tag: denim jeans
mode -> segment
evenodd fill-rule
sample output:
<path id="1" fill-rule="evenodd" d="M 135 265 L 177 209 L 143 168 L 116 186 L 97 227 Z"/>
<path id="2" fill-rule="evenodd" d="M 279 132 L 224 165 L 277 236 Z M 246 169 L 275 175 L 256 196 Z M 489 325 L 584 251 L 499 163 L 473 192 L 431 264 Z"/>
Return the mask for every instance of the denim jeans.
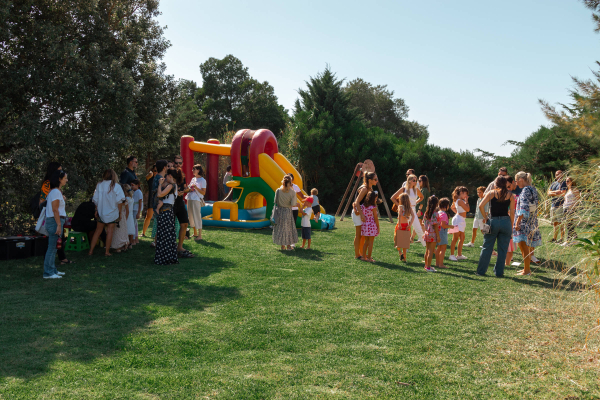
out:
<path id="1" fill-rule="evenodd" d="M 512 234 L 512 227 L 510 217 L 506 216 L 501 217 L 492 217 L 489 222 L 491 227 L 490 233 L 484 235 L 484 241 L 478 265 L 477 272 L 478 274 L 483 275 L 487 272 L 488 266 L 490 262 L 494 246 L 497 238 L 498 246 L 498 254 L 494 270 L 495 275 L 499 277 L 503 277 L 506 257 Z"/>
<path id="2" fill-rule="evenodd" d="M 48 233 L 49 238 L 48 243 L 48 248 L 45 256 L 44 263 L 44 269 L 43 276 L 48 277 L 57 274 L 57 269 L 55 265 L 55 258 L 57 251 L 56 247 L 58 239 L 62 234 L 62 227 L 64 226 L 65 218 L 61 217 L 60 219 L 61 227 L 61 234 L 56 236 L 57 225 L 54 217 L 50 217 L 45 219 L 45 226 Z M 63 245 L 65 244 L 63 241 Z"/>

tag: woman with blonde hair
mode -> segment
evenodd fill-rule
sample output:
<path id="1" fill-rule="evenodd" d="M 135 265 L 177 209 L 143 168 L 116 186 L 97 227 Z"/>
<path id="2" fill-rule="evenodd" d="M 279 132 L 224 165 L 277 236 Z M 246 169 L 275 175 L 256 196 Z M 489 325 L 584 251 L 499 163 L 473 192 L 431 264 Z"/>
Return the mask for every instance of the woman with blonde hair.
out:
<path id="1" fill-rule="evenodd" d="M 530 264 L 534 249 L 542 244 L 541 238 L 541 234 L 538 228 L 537 210 L 538 202 L 538 194 L 536 189 L 532 185 L 532 178 L 530 173 L 520 171 L 515 176 L 518 187 L 522 189 L 521 193 L 517 199 L 516 212 L 516 218 L 513 229 L 513 243 L 518 246 L 522 253 L 524 261 L 524 269 L 517 272 L 517 275 L 531 275 Z"/>
<path id="2" fill-rule="evenodd" d="M 417 184 L 417 179 L 416 175 L 410 174 L 405 183 L 397 192 L 393 194 L 391 198 L 392 202 L 398 206 L 400 205 L 399 198 L 402 193 L 406 193 L 408 195 L 413 213 L 417 216 L 416 207 L 417 203 L 421 202 L 424 198 L 422 193 Z M 415 231 L 418 239 L 423 246 L 425 246 L 425 242 L 423 238 L 423 227 L 421 222 L 416 217 L 412 222 L 412 227 Z"/>
<path id="3" fill-rule="evenodd" d="M 121 187 L 118 183 L 118 177 L 115 171 L 111 169 L 106 169 L 103 174 L 103 181 L 97 184 L 92 200 L 96 206 L 96 216 L 98 220 L 96 230 L 90 244 L 90 249 L 88 254 L 92 255 L 94 249 L 103 230 L 106 226 L 107 235 L 105 247 L 105 256 L 111 256 L 110 249 L 115 226 L 115 223 L 119 221 L 123 203 L 126 201 L 124 193 Z"/>

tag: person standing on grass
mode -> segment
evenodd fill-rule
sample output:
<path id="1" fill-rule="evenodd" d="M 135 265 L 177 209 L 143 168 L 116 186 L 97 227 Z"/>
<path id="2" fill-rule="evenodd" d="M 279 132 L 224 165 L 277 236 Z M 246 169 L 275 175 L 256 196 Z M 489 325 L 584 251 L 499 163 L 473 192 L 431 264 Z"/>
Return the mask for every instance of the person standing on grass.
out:
<path id="1" fill-rule="evenodd" d="M 411 205 L 409 196 L 405 193 L 401 193 L 399 197 L 398 202 L 398 221 L 395 228 L 394 237 L 394 243 L 396 243 L 396 236 L 398 231 L 410 231 L 410 227 L 413 221 L 417 218 Z M 407 261 L 407 248 L 397 248 L 400 257 L 400 261 Z"/>
<path id="2" fill-rule="evenodd" d="M 158 189 L 161 183 L 161 179 L 165 178 L 166 174 L 168 170 L 168 161 L 164 160 L 159 160 L 155 163 L 157 172 L 153 179 L 152 183 L 152 187 L 150 191 L 148 208 L 152 208 L 155 215 L 157 211 L 158 201 Z M 155 217 L 154 219 L 152 235 L 152 239 L 156 237 L 157 227 L 157 220 Z M 152 248 L 156 246 L 156 243 L 154 240 L 151 244 Z"/>
<path id="3" fill-rule="evenodd" d="M 406 173 L 406 176 L 407 180 L 403 182 L 402 187 L 405 187 L 407 184 L 408 179 L 411 175 L 415 175 L 416 177 L 416 173 L 414 169 L 408 169 Z M 417 180 L 417 188 L 421 189 L 420 188 L 420 184 Z"/>
<path id="4" fill-rule="evenodd" d="M 106 226 L 105 256 L 111 256 L 110 250 L 115 227 L 115 223 L 119 221 L 120 216 L 125 196 L 121 187 L 118 183 L 118 178 L 116 173 L 113 169 L 104 170 L 103 177 L 103 181 L 97 184 L 94 194 L 92 199 L 96 206 L 97 227 L 90 244 L 90 249 L 87 255 L 92 255 L 99 238 Z"/>
<path id="5" fill-rule="evenodd" d="M 427 176 L 421 175 L 417 181 L 417 186 L 421 191 L 423 197 L 421 201 L 417 203 L 416 208 L 416 214 L 421 222 L 421 226 L 423 224 L 422 220 L 427 206 L 427 201 L 431 194 L 429 183 Z M 413 232 L 413 238 L 417 234 Z"/>
<path id="6" fill-rule="evenodd" d="M 130 185 L 132 181 L 137 179 L 135 172 L 136 167 L 137 169 L 138 162 L 136 156 L 129 156 L 126 160 L 127 166 L 123 172 L 121 173 L 119 182 L 122 184 L 126 184 Z"/>
<path id="7" fill-rule="evenodd" d="M 193 175 L 189 187 L 191 191 L 187 196 L 188 206 L 188 213 L 190 224 L 193 228 L 194 232 L 195 241 L 202 241 L 202 221 L 201 208 L 205 205 L 204 198 L 207 186 L 206 181 L 203 176 L 203 167 L 199 164 L 195 164 L 192 170 Z"/>
<path id="8" fill-rule="evenodd" d="M 373 191 L 372 187 L 378 183 L 378 176 L 373 172 L 366 172 L 363 177 L 363 183 L 359 188 L 355 200 L 352 205 L 353 209 L 351 214 L 355 229 L 354 247 L 355 251 L 355 259 L 362 259 L 362 251 L 364 244 L 364 239 L 361 234 L 361 227 L 365 219 L 364 215 L 362 213 L 361 206 L 364 202 L 369 192 Z"/>
<path id="9" fill-rule="evenodd" d="M 513 216 L 516 212 L 516 204 L 518 196 L 516 195 L 514 191 L 517 186 L 517 184 L 512 176 L 506 176 L 507 185 L 507 189 L 512 195 L 515 203 L 511 205 L 513 212 Z M 515 250 L 515 246 L 512 237 L 512 230 L 511 233 L 511 237 L 508 248 L 505 262 L 505 266 L 510 266 L 513 256 Z M 497 255 L 497 253 L 496 253 L 492 255 Z"/>
<path id="10" fill-rule="evenodd" d="M 487 195 L 487 193 L 496 189 L 495 182 L 497 181 L 493 180 L 495 181 L 490 182 L 486 189 L 484 193 L 484 195 Z M 507 177 L 508 175 L 507 168 L 505 167 L 501 167 L 500 169 L 499 167 L 498 176 L 500 176 Z"/>
<path id="11" fill-rule="evenodd" d="M 482 186 L 477 188 L 477 192 L 478 198 L 475 212 L 475 216 L 473 222 L 472 234 L 472 238 L 470 242 L 464 245 L 464 247 L 474 247 L 474 243 L 476 239 L 477 231 L 479 229 L 483 226 L 483 217 L 479 209 L 479 205 L 481 204 L 486 188 Z M 489 202 L 485 209 L 486 213 L 489 213 Z"/>
<path id="12" fill-rule="evenodd" d="M 178 176 L 176 169 L 171 169 L 166 172 L 165 185 L 160 182 L 157 192 L 157 196 L 163 198 L 163 206 L 156 214 L 157 224 L 156 247 L 156 251 L 154 259 L 155 264 L 162 265 L 178 264 L 177 241 L 175 230 L 175 216 L 173 212 L 173 208 L 175 203 L 175 198 L 178 196 L 176 180 Z"/>
<path id="13" fill-rule="evenodd" d="M 428 272 L 436 272 L 435 268 L 431 266 L 432 260 L 435 253 L 437 243 L 441 241 L 439 233 L 439 223 L 436 211 L 438 206 L 439 200 L 436 196 L 430 196 L 427 203 L 427 207 L 423 217 L 424 226 L 425 226 L 424 240 L 426 243 L 426 251 L 424 257 L 425 265 L 424 269 Z"/>
<path id="14" fill-rule="evenodd" d="M 282 186 L 275 191 L 273 216 L 275 223 L 272 235 L 273 243 L 281 246 L 281 250 L 293 250 L 292 246 L 298 242 L 298 234 L 295 223 L 292 216 L 292 207 L 296 206 L 297 202 L 297 197 L 292 185 L 292 179 L 289 175 L 285 175 L 282 181 Z"/>
<path id="15" fill-rule="evenodd" d="M 406 181 L 399 190 L 392 195 L 391 200 L 397 206 L 399 206 L 398 200 L 400 195 L 405 192 L 409 197 L 411 206 L 415 215 L 417 215 L 416 206 L 423 198 L 422 192 L 420 190 L 417 185 L 417 177 L 411 174 Z M 415 231 L 417 235 L 417 238 L 425 248 L 425 243 L 423 239 L 423 228 L 420 221 L 416 219 L 412 221 L 412 226 Z"/>
<path id="16" fill-rule="evenodd" d="M 548 191 L 548 196 L 552 197 L 550 210 L 551 220 L 554 229 L 552 243 L 557 242 L 558 233 L 560 229 L 561 238 L 560 243 L 564 242 L 565 229 L 563 224 L 564 210 L 563 206 L 564 202 L 564 196 L 567 192 L 568 189 L 566 181 L 562 181 L 563 171 L 559 170 L 555 174 L 555 180 L 551 185 Z"/>
<path id="17" fill-rule="evenodd" d="M 566 222 L 567 228 L 567 241 L 563 242 L 563 246 L 571 245 L 577 236 L 575 229 L 576 223 L 576 208 L 579 202 L 580 198 L 580 193 L 572 177 L 568 177 L 566 180 L 567 188 L 568 189 L 565 195 L 565 199 L 563 204 L 564 212 L 564 218 Z"/>
<path id="18" fill-rule="evenodd" d="M 453 237 L 450 249 L 451 254 L 449 260 L 454 261 L 467 259 L 467 257 L 462 255 L 462 250 L 465 238 L 466 220 L 466 214 L 470 209 L 467 199 L 468 199 L 468 190 L 465 186 L 460 186 L 455 188 L 452 195 L 453 201 L 451 208 L 456 214 L 453 218 L 452 223 L 453 227 Z M 455 246 L 458 241 L 458 245 L 457 256 L 454 255 Z"/>
<path id="19" fill-rule="evenodd" d="M 450 200 L 447 198 L 443 198 L 439 200 L 438 210 L 439 236 L 440 240 L 438 241 L 436 251 L 435 249 L 436 264 L 436 268 L 444 269 L 448 268 L 444 264 L 444 260 L 447 247 L 448 243 L 448 229 L 454 228 L 452 225 L 448 225 L 449 219 L 447 212 L 450 207 Z"/>
<path id="20" fill-rule="evenodd" d="M 129 206 L 126 193 L 126 188 L 130 185 L 120 185 L 122 190 L 125 195 L 122 206 L 120 210 L 120 217 L 116 224 L 110 246 L 113 249 L 118 253 L 124 252 L 128 249 L 129 243 L 129 230 L 127 221 L 129 216 Z"/>
<path id="21" fill-rule="evenodd" d="M 294 175 L 291 173 L 287 174 L 291 177 L 292 187 L 294 191 L 297 195 L 299 194 L 301 198 L 303 198 L 300 187 L 294 183 Z M 299 214 L 298 207 L 299 206 L 293 206 L 292 209 L 293 216 L 294 226 L 296 226 L 297 219 Z M 304 201 L 304 199 L 301 200 Z"/>
<path id="22" fill-rule="evenodd" d="M 135 232 L 133 244 L 139 244 L 139 228 L 138 221 L 140 218 L 143 207 L 143 194 L 140 188 L 140 181 L 137 179 L 131 182 L 131 187 L 133 191 L 133 213 L 135 229 Z"/>
<path id="23" fill-rule="evenodd" d="M 542 244 L 541 234 L 538 227 L 537 211 L 538 201 L 538 196 L 537 191 L 532 185 L 532 178 L 530 173 L 521 171 L 516 174 L 515 179 L 522 191 L 517 200 L 516 211 L 517 220 L 514 222 L 513 237 L 513 242 L 518 245 L 522 253 L 524 261 L 524 270 L 518 271 L 517 275 L 531 275 L 530 265 L 532 256 L 534 249 Z"/>
<path id="24" fill-rule="evenodd" d="M 191 258 L 195 257 L 193 253 L 183 247 L 183 243 L 185 239 L 187 229 L 189 224 L 188 211 L 186 208 L 184 200 L 184 195 L 190 192 L 185 181 L 185 177 L 181 168 L 182 160 L 180 164 L 176 156 L 176 168 L 174 169 L 177 188 L 177 194 L 173 209 L 175 215 L 179 223 L 179 236 L 177 252 L 179 258 Z"/>
<path id="25" fill-rule="evenodd" d="M 362 251 L 363 256 L 362 260 L 373 263 L 376 261 L 372 258 L 372 254 L 374 242 L 374 238 L 379 235 L 380 231 L 377 209 L 377 205 L 378 193 L 375 191 L 370 191 L 367 196 L 361 207 L 361 212 L 365 219 L 361 227 L 361 234 L 365 239 Z"/>
<path id="26" fill-rule="evenodd" d="M 302 217 L 301 221 L 302 233 L 302 240 L 303 238 L 302 247 L 303 250 L 308 240 L 308 245 L 307 249 L 311 249 L 311 225 L 310 220 L 313 213 L 312 206 L 313 202 L 313 198 L 310 196 L 306 197 L 303 205 L 303 209 L 301 213 Z"/>
<path id="27" fill-rule="evenodd" d="M 61 170 L 54 171 L 49 180 L 49 191 L 46 197 L 47 205 L 45 211 L 46 215 L 45 226 L 48 232 L 48 247 L 45 255 L 43 277 L 45 279 L 60 279 L 66 273 L 58 271 L 55 265 L 55 258 L 57 251 L 57 243 L 63 232 L 63 228 L 66 218 L 65 202 L 61 190 L 68 181 L 67 174 Z M 66 243 L 63 242 L 63 247 Z"/>
<path id="28" fill-rule="evenodd" d="M 486 224 L 489 220 L 490 231 L 484 235 L 484 242 L 479 260 L 476 274 L 482 276 L 486 273 L 490 262 L 495 242 L 498 241 L 498 255 L 494 269 L 494 272 L 497 277 L 503 277 L 506 257 L 512 233 L 512 222 L 514 219 L 514 198 L 512 193 L 508 190 L 506 177 L 502 176 L 498 176 L 495 181 L 496 189 L 487 193 L 482 200 L 479 206 L 480 211 L 483 216 L 483 223 Z M 490 202 L 489 213 L 484 207 Z"/>
<path id="29" fill-rule="evenodd" d="M 156 166 L 157 165 L 153 165 L 151 169 L 147 175 L 146 174 L 146 178 L 148 189 L 148 196 L 147 201 L 148 201 L 145 219 L 143 224 L 142 235 L 144 237 L 146 237 L 146 232 L 153 218 L 154 212 L 152 205 L 152 196 L 151 198 L 153 188 L 154 178 L 157 173 Z"/>

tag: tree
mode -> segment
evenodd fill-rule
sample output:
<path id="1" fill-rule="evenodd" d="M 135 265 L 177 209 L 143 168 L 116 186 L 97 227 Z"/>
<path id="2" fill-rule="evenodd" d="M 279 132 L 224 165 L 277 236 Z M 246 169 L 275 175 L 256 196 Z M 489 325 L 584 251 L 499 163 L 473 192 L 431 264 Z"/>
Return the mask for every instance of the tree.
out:
<path id="1" fill-rule="evenodd" d="M 375 86 L 367 82 L 360 78 L 348 82 L 344 88 L 344 91 L 349 94 L 351 99 L 350 106 L 356 108 L 362 115 L 368 126 L 375 126 L 393 134 L 398 137 L 407 140 L 414 140 L 422 138 L 428 139 L 429 134 L 426 126 L 421 125 L 415 121 L 407 121 L 409 109 L 404 100 L 400 98 L 394 98 L 394 91 L 387 90 L 387 85 L 379 85 Z"/>
<path id="2" fill-rule="evenodd" d="M 163 121 L 173 80 L 164 74 L 165 66 L 159 63 L 169 44 L 155 18 L 158 14 L 158 0 L 101 0 L 92 2 L 83 0 L 64 2 L 42 0 L 2 1 L 0 12 L 3 23 L 0 28 L 0 79 L 2 86 L 0 97 L 0 174 L 3 188 L 0 200 L 10 198 L 12 203 L 24 204 L 23 195 L 31 195 L 39 186 L 47 161 L 60 159 L 69 174 L 71 190 L 92 191 L 103 169 L 122 165 L 127 154 L 145 154 L 145 149 L 152 148 L 166 132 Z M 6 225 L 7 214 L 0 209 L 0 224 Z"/>
<path id="3" fill-rule="evenodd" d="M 210 58 L 204 63 L 200 65 L 200 70 L 203 80 L 203 84 L 196 94 L 196 101 L 200 110 L 205 117 L 205 121 L 202 126 L 202 134 L 201 139 L 207 139 L 211 136 L 219 137 L 228 129 L 232 130 L 245 128 L 252 129 L 267 128 L 278 136 L 284 128 L 286 123 L 289 118 L 283 106 L 279 105 L 272 86 L 266 81 L 262 83 L 250 77 L 247 67 L 244 67 L 241 61 L 231 54 L 222 59 Z"/>

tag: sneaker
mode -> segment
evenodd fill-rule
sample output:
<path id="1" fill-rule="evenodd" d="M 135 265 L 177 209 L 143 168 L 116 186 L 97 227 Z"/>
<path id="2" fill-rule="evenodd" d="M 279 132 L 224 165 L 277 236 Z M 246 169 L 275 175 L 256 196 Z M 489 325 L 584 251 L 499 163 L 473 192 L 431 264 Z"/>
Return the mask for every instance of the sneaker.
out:
<path id="1" fill-rule="evenodd" d="M 59 279 L 63 277 L 56 274 L 46 277 L 43 277 L 43 279 Z"/>
<path id="2" fill-rule="evenodd" d="M 532 255 L 531 257 L 531 261 L 535 263 L 539 263 L 539 261 L 536 257 Z"/>
<path id="3" fill-rule="evenodd" d="M 57 271 L 56 274 L 60 276 L 64 276 L 66 274 L 63 272 Z"/>
<path id="4" fill-rule="evenodd" d="M 469 242 L 469 243 L 463 245 L 463 247 L 475 247 L 474 243 Z"/>
<path id="5" fill-rule="evenodd" d="M 483 249 L 483 246 L 481 245 L 482 246 L 478 246 Z"/>
<path id="6" fill-rule="evenodd" d="M 468 259 L 466 256 L 462 255 L 458 256 L 455 258 L 458 260 L 464 260 Z"/>
<path id="7" fill-rule="evenodd" d="M 424 270 L 427 272 L 435 272 L 437 271 L 433 268 L 435 267 L 424 267 Z"/>
<path id="8" fill-rule="evenodd" d="M 449 260 L 452 261 L 457 261 L 457 260 L 456 256 L 452 255 L 450 255 Z"/>

